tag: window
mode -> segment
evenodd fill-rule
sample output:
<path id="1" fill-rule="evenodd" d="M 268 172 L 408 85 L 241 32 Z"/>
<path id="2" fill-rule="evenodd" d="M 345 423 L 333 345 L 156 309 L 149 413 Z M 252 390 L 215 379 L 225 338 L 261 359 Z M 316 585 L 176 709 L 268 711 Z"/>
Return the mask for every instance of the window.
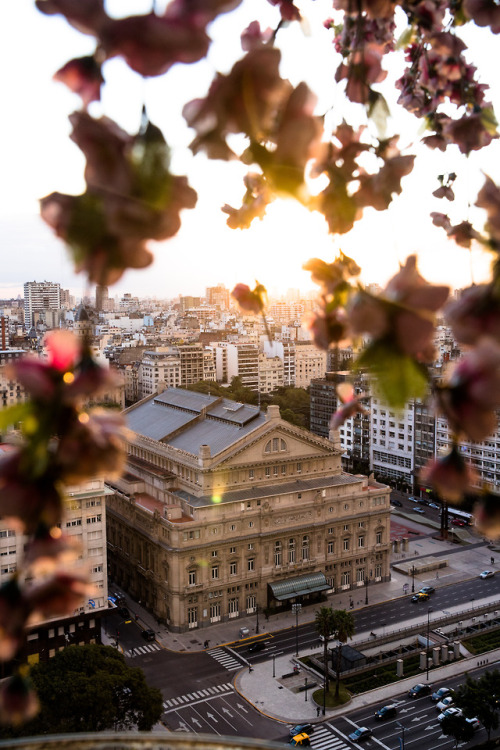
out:
<path id="1" fill-rule="evenodd" d="M 292 537 L 292 539 L 289 539 L 288 546 L 288 559 L 289 563 L 295 563 L 295 541 Z"/>
<path id="2" fill-rule="evenodd" d="M 231 598 L 233 599 L 229 599 L 228 604 L 229 616 L 230 618 L 235 617 L 239 614 L 239 609 L 238 598 Z"/>
<path id="3" fill-rule="evenodd" d="M 284 465 L 282 466 L 281 467 L 281 475 L 286 475 L 286 466 Z"/>
<path id="4" fill-rule="evenodd" d="M 247 562 L 247 568 L 249 572 L 251 572 L 255 570 L 255 559 L 253 558 L 249 558 Z"/>
<path id="5" fill-rule="evenodd" d="M 102 572 L 103 568 L 102 564 L 101 564 L 93 567 L 92 568 L 92 573 L 97 573 Z"/>
<path id="6" fill-rule="evenodd" d="M 302 469 L 302 463 L 297 461 L 296 468 L 297 473 L 301 473 Z"/>
<path id="7" fill-rule="evenodd" d="M 344 524 L 343 529 L 344 531 L 348 531 L 349 530 L 349 526 L 348 524 Z"/>
<path id="8" fill-rule="evenodd" d="M 213 566 L 211 570 L 211 576 L 212 580 L 215 580 L 219 578 L 219 566 Z"/>
<path id="9" fill-rule="evenodd" d="M 382 575 L 382 566 L 381 564 L 377 564 L 376 563 L 374 573 L 375 571 L 375 578 L 380 578 Z"/>
<path id="10" fill-rule="evenodd" d="M 236 575 L 237 573 L 237 562 L 231 562 L 229 567 L 229 571 L 230 575 Z"/>
<path id="11" fill-rule="evenodd" d="M 236 553 L 236 547 L 232 546 L 229 551 L 230 551 L 230 554 L 232 554 Z"/>
<path id="12" fill-rule="evenodd" d="M 275 566 L 281 566 L 282 562 L 282 545 L 280 541 L 276 541 L 278 542 L 275 542 Z"/>
<path id="13" fill-rule="evenodd" d="M 363 582 L 364 582 L 365 578 L 365 573 L 364 569 L 361 568 L 356 570 L 356 580 L 358 583 Z"/>
<path id="14" fill-rule="evenodd" d="M 237 530 L 236 529 L 236 525 L 235 524 L 231 524 L 230 526 L 230 530 L 233 531 Z"/>
<path id="15" fill-rule="evenodd" d="M 249 528 L 252 528 L 254 526 L 254 522 L 252 521 L 251 520 L 248 524 Z"/>
<path id="16" fill-rule="evenodd" d="M 304 561 L 309 559 L 309 536 L 305 535 L 302 540 L 302 560 Z"/>
<path id="17" fill-rule="evenodd" d="M 358 539 L 358 548 L 363 548 L 365 545 L 365 540 L 364 536 L 359 536 Z"/>
<path id="18" fill-rule="evenodd" d="M 187 612 L 188 616 L 188 627 L 191 629 L 197 627 L 197 607 L 189 607 Z"/>
<path id="19" fill-rule="evenodd" d="M 92 524 L 96 523 L 101 522 L 102 518 L 102 515 L 100 514 L 95 516 L 89 517 L 86 520 L 87 525 L 88 524 Z"/>
<path id="20" fill-rule="evenodd" d="M 251 469 L 249 471 L 249 479 L 254 479 L 254 471 L 255 470 Z"/>
<path id="21" fill-rule="evenodd" d="M 200 530 L 190 530 L 192 531 L 187 531 L 183 533 L 183 537 L 184 541 L 190 540 L 193 539 L 199 539 L 200 537 Z"/>
<path id="22" fill-rule="evenodd" d="M 253 543 L 249 543 L 248 546 L 248 550 L 252 550 L 254 549 L 254 545 Z"/>
<path id="23" fill-rule="evenodd" d="M 265 474 L 266 478 L 269 478 L 271 475 L 271 471 L 270 467 L 266 467 L 265 470 Z"/>
<path id="24" fill-rule="evenodd" d="M 330 535 L 334 533 L 334 531 L 333 527 L 328 527 L 327 532 Z"/>
<path id="25" fill-rule="evenodd" d="M 381 544 L 382 542 L 382 532 L 380 531 L 376 533 L 376 544 Z"/>
<path id="26" fill-rule="evenodd" d="M 82 519 L 80 518 L 78 519 L 74 519 L 70 521 L 69 520 L 66 524 L 67 529 L 69 527 L 81 526 L 82 524 Z M 87 522 L 89 522 L 89 519 L 87 519 Z"/>
<path id="27" fill-rule="evenodd" d="M 188 584 L 191 585 L 195 585 L 196 583 L 196 571 L 189 571 L 188 574 Z"/>
<path id="28" fill-rule="evenodd" d="M 221 617 L 221 605 L 218 603 L 214 604 L 210 604 L 210 621 L 212 622 L 216 622 L 220 621 Z"/>
<path id="29" fill-rule="evenodd" d="M 254 612 L 256 608 L 256 596 L 254 595 L 251 595 L 247 596 L 247 613 L 250 612 Z"/>
<path id="30" fill-rule="evenodd" d="M 275 466 L 273 468 L 273 474 L 274 476 L 278 476 L 278 468 L 279 467 Z"/>
<path id="31" fill-rule="evenodd" d="M 365 522 L 361 521 L 359 522 L 358 523 L 358 528 L 362 528 L 364 527 L 364 523 Z"/>
<path id="32" fill-rule="evenodd" d="M 218 554 L 218 551 L 216 550 L 212 550 L 211 552 L 211 556 L 212 558 L 216 558 Z"/>
<path id="33" fill-rule="evenodd" d="M 350 548 L 350 541 L 348 538 L 344 538 L 343 541 L 343 549 L 344 551 L 348 551 Z"/>
<path id="34" fill-rule="evenodd" d="M 334 542 L 332 541 L 328 541 L 327 548 L 328 555 L 329 554 L 333 554 L 334 552 Z"/>
<path id="35" fill-rule="evenodd" d="M 344 586 L 350 585 L 350 571 L 346 571 L 341 574 L 341 585 Z"/>

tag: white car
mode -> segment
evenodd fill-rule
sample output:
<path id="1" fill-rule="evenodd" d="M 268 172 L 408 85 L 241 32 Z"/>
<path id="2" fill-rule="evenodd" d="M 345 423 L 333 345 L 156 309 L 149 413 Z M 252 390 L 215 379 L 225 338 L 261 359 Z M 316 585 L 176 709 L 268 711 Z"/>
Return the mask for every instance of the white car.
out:
<path id="1" fill-rule="evenodd" d="M 440 714 L 439 714 L 437 718 L 439 722 L 443 721 L 444 718 L 453 716 L 456 717 L 462 716 L 463 714 L 462 710 L 459 708 L 454 707 L 450 707 Z"/>
<path id="2" fill-rule="evenodd" d="M 489 578 L 494 576 L 494 572 L 492 571 L 484 571 L 480 573 L 479 577 L 482 579 L 484 579 Z"/>
<path id="3" fill-rule="evenodd" d="M 440 711 L 440 712 L 444 712 L 447 708 L 454 706 L 454 700 L 452 696 L 448 696 L 436 704 L 436 709 Z"/>
<path id="4" fill-rule="evenodd" d="M 466 718 L 466 721 L 470 724 L 471 724 L 475 732 L 481 728 L 481 725 L 479 721 L 476 717 L 472 718 Z"/>

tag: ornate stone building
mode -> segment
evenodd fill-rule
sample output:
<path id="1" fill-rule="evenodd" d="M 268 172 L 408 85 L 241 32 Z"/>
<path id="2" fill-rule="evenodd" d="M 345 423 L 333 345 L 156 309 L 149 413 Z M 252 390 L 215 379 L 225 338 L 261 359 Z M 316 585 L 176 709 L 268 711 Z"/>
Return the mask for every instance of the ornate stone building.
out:
<path id="1" fill-rule="evenodd" d="M 171 388 L 131 406 L 126 413 L 135 438 L 130 441 L 128 471 L 107 498 L 108 541 L 110 576 L 177 632 L 252 613 L 258 608 L 276 610 L 298 600 L 304 604 L 318 600 L 325 592 L 343 590 L 389 579 L 390 520 L 389 487 L 341 471 L 340 451 L 332 442 L 281 420 L 278 406 L 270 406 L 265 414 L 255 407 L 212 396 Z"/>

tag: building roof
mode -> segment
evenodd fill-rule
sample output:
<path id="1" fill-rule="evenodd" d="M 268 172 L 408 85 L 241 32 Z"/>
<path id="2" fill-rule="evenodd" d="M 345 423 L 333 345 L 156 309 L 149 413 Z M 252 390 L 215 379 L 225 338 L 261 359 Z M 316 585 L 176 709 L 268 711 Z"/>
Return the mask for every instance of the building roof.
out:
<path id="1" fill-rule="evenodd" d="M 167 444 L 191 454 L 197 457 L 201 445 L 209 446 L 211 456 L 215 456 L 265 423 L 267 417 L 256 407 L 247 405 L 216 396 L 175 388 L 168 388 L 164 391 L 131 407 L 126 411 L 129 427 L 136 433 Z"/>

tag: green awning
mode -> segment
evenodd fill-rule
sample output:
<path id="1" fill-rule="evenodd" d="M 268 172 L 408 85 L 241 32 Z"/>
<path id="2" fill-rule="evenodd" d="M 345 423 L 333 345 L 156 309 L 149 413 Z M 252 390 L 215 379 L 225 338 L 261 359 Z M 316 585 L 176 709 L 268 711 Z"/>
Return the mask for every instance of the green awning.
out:
<path id="1" fill-rule="evenodd" d="M 317 572 L 280 581 L 269 584 L 273 597 L 280 601 L 286 600 L 312 593 L 327 590 L 332 587 L 327 581 L 323 573 Z"/>

